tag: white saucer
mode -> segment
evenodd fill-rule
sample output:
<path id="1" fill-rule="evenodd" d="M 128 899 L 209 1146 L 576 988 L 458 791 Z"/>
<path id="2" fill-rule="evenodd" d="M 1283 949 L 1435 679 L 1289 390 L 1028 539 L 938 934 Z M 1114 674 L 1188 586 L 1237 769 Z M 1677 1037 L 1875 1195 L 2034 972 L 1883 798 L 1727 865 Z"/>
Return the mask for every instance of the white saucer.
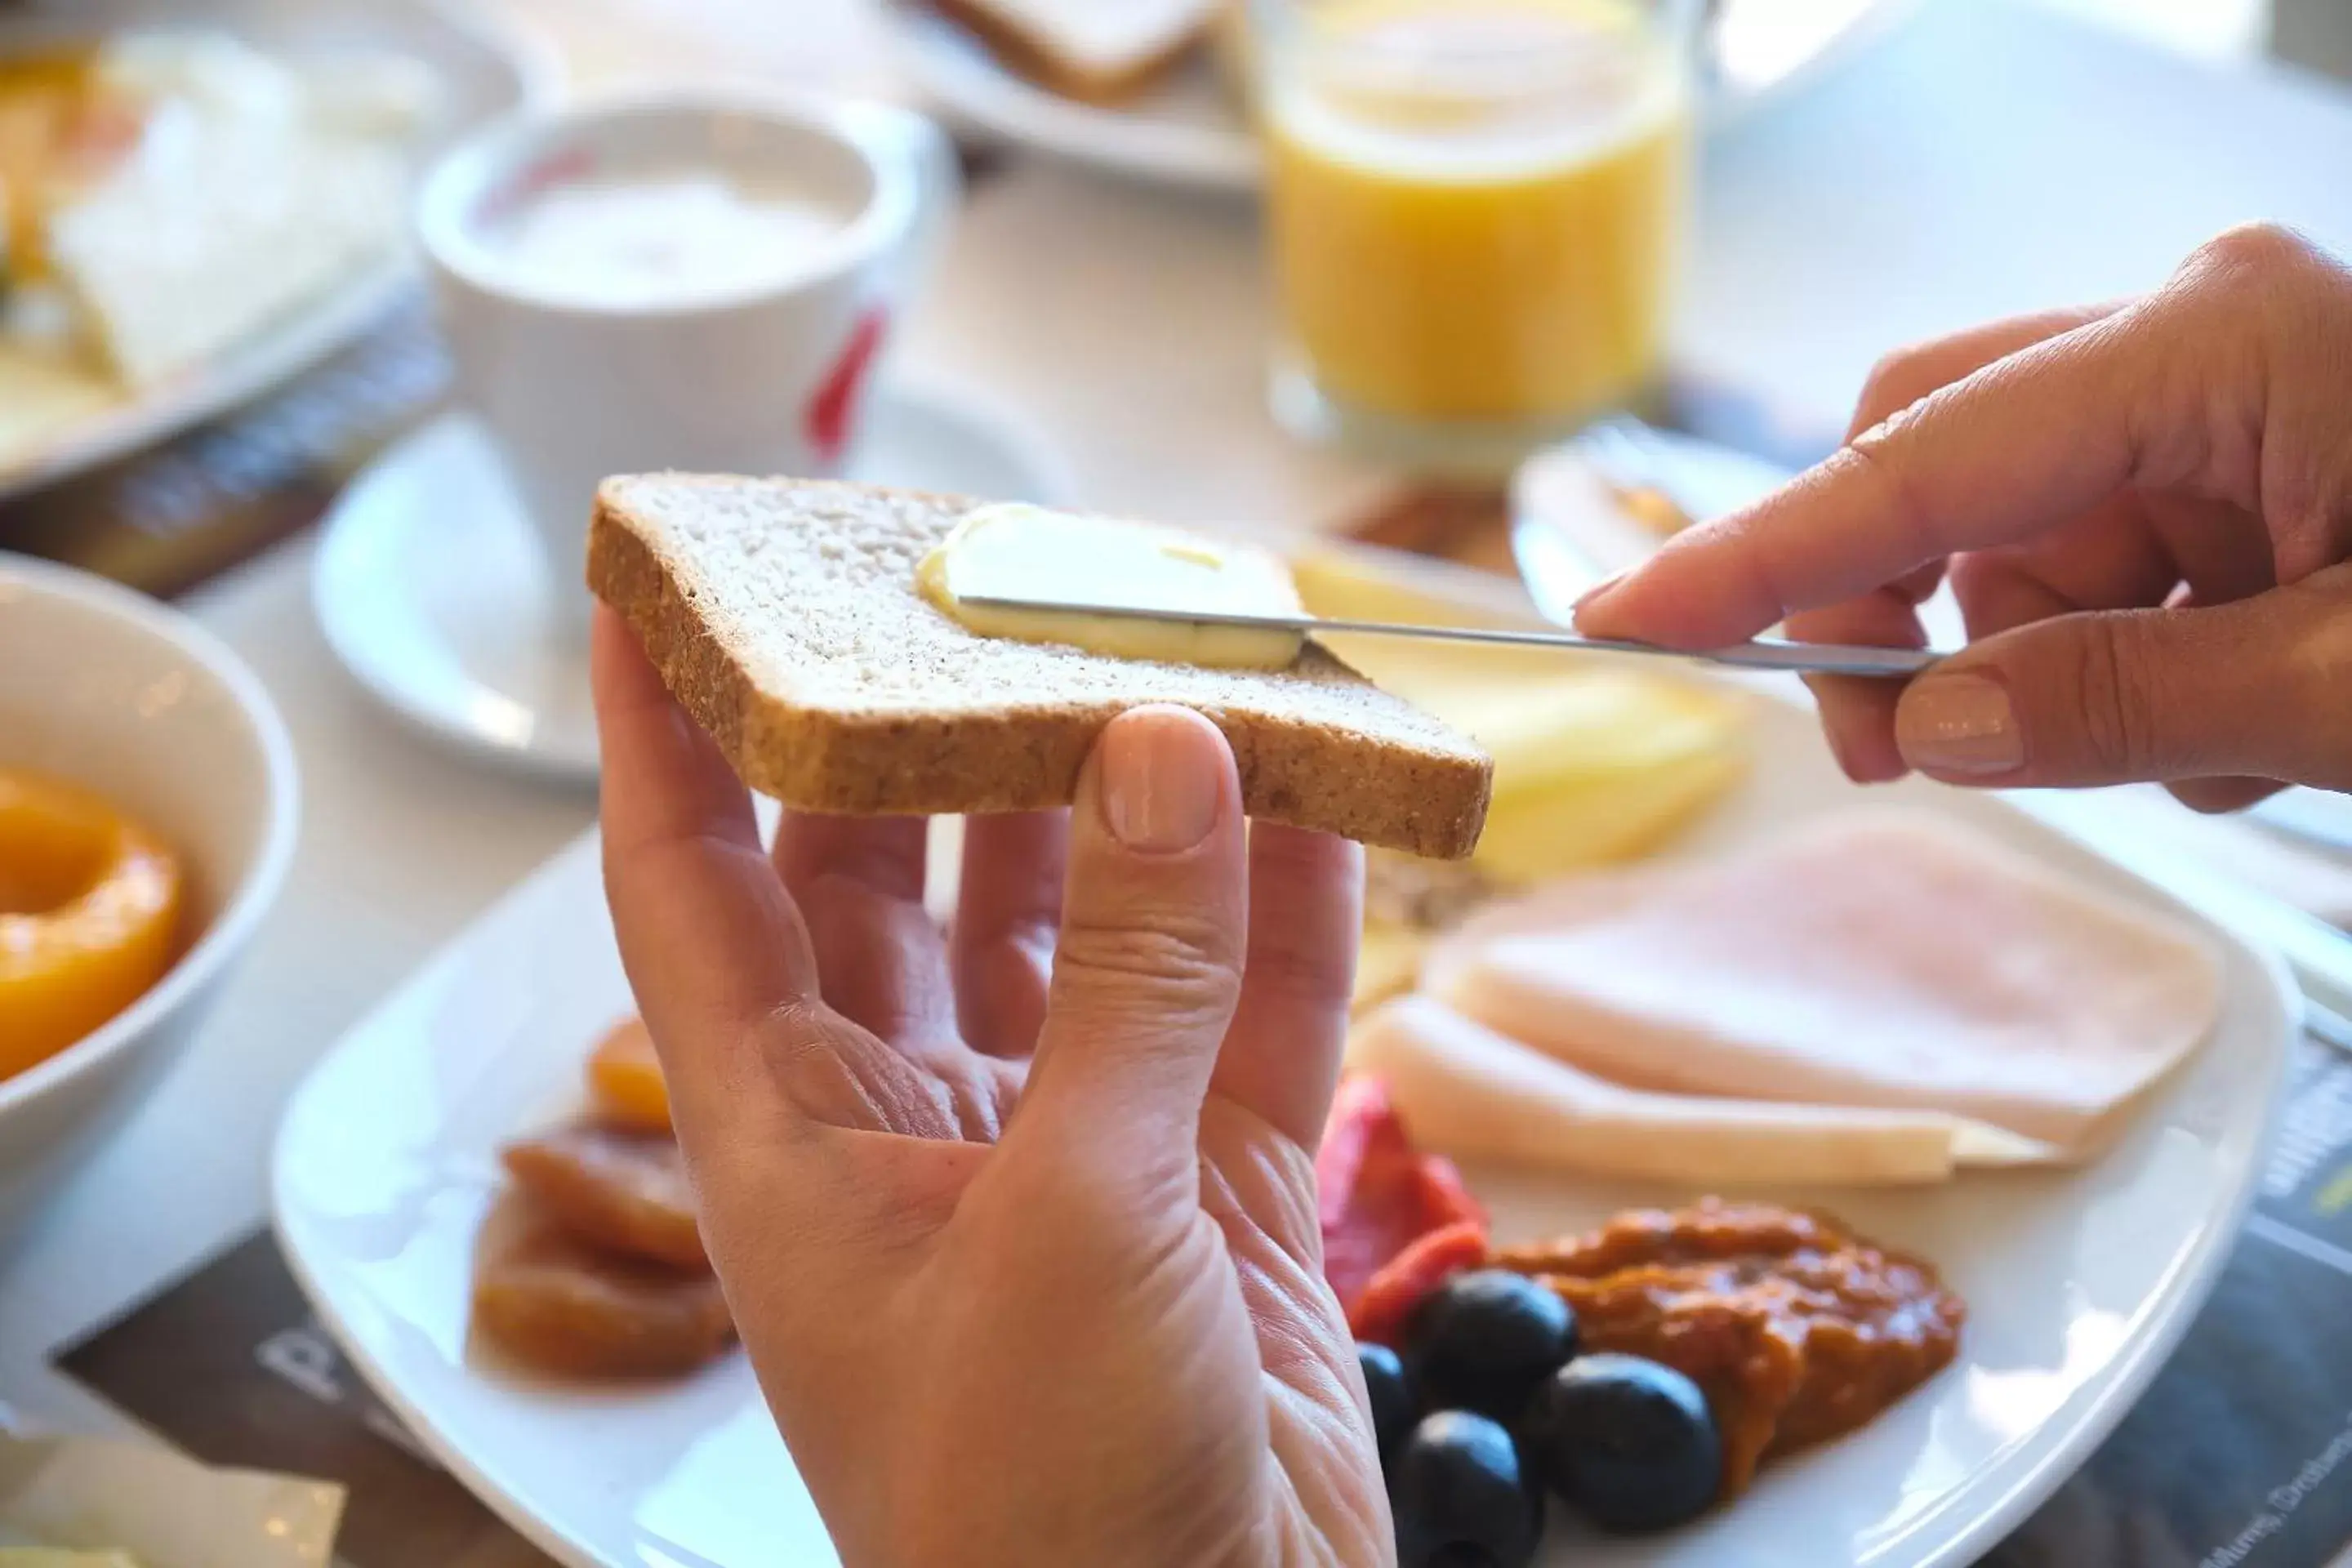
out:
<path id="1" fill-rule="evenodd" d="M 327 517 L 311 581 L 314 610 L 331 649 L 363 689 L 406 721 L 460 749 L 551 778 L 593 783 L 598 763 L 583 644 L 559 636 L 551 622 L 549 577 L 484 432 L 468 415 L 441 417 L 389 449 L 347 488 Z M 881 388 L 854 477 L 870 481 L 997 499 L 1065 502 L 1071 486 L 1062 463 L 1039 442 L 955 395 L 902 386 Z"/>

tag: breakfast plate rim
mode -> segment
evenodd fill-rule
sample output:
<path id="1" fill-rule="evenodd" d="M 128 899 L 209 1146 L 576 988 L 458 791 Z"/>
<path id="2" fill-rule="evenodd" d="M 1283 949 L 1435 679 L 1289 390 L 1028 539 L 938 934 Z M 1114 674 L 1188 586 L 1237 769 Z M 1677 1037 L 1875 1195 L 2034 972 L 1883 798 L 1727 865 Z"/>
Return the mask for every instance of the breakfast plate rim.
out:
<path id="1" fill-rule="evenodd" d="M 1935 1549 L 1906 1563 L 1904 1568 L 1968 1568 L 2027 1521 L 2037 1509 L 2083 1468 L 2137 1405 L 2166 1366 L 2217 1287 L 2244 1233 L 2260 1182 L 2262 1153 L 2274 1137 L 2285 1102 L 2295 1023 L 2300 1016 L 2295 982 L 2277 952 L 2224 917 L 2206 915 L 2263 963 L 2288 1021 L 2289 1037 L 2277 1046 L 2253 1152 L 2217 1223 L 2202 1226 L 2181 1265 L 2148 1299 L 2156 1315 L 2122 1352 L 2094 1405 L 2008 1481 L 2008 1486 Z M 1940 1500 L 1910 1527 L 1920 1531 L 1959 1500 L 1957 1490 Z M 2129 864 L 2093 850 L 2152 887 L 2159 887 Z M 2021 807 L 2021 815 L 2049 826 L 2039 815 Z"/>
<path id="2" fill-rule="evenodd" d="M 317 1322 L 399 1423 L 404 1432 L 425 1448 L 474 1498 L 535 1548 L 568 1568 L 612 1568 L 605 1561 L 574 1544 L 551 1524 L 525 1507 L 460 1445 L 447 1438 L 332 1303 L 335 1299 L 319 1269 L 300 1245 L 299 1232 L 289 1217 L 279 1166 L 283 1134 L 272 1142 L 268 1232 L 301 1294 L 316 1311 Z M 577 839 L 541 867 L 542 870 L 583 847 Z M 289 1100 L 286 1116 L 290 1119 L 296 1100 Z M 425 967 L 440 962 L 438 953 Z"/>

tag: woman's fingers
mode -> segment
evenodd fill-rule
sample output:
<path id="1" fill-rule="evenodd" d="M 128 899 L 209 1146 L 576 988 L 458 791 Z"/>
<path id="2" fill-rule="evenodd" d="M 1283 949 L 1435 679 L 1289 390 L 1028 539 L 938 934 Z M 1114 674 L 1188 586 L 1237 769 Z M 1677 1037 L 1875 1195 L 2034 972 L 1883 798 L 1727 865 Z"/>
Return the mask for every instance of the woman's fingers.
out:
<path id="1" fill-rule="evenodd" d="M 759 1037 L 770 1020 L 807 1016 L 816 990 L 816 966 L 805 930 L 762 851 L 747 795 L 709 740 L 674 702 L 624 622 L 600 605 L 593 627 L 592 660 L 603 762 L 603 848 L 607 892 L 625 967 L 655 1040 L 683 1124 L 724 1130 L 748 1110 L 765 1118 L 791 1115 Z"/>
<path id="2" fill-rule="evenodd" d="M 951 1034 L 954 1012 L 942 938 L 923 903 L 929 822 L 919 817 L 849 818 L 787 813 L 779 826 L 772 857 L 784 885 L 803 912 L 812 935 L 823 998 L 834 1010 L 885 1040 L 902 1045 L 934 1042 Z"/>
<path id="3" fill-rule="evenodd" d="M 2195 495 L 2167 493 L 2141 496 L 2140 508 L 2173 563 L 2179 583 L 2174 591 L 2206 605 L 2223 604 L 2267 591 L 2279 584 L 2273 554 L 2261 521 L 2231 503 Z"/>
<path id="4" fill-rule="evenodd" d="M 2177 781 L 2168 785 L 2168 792 L 2189 808 L 2207 815 L 2222 815 L 2242 811 L 2276 794 L 2285 786 L 2273 781 L 2242 777 L 2221 777 Z"/>
<path id="5" fill-rule="evenodd" d="M 950 963 L 962 1036 L 974 1049 L 992 1056 L 1019 1058 L 1033 1052 L 1045 1015 L 1067 859 L 1068 813 L 1040 812 L 970 818 L 965 828 L 959 903 L 952 931 Z"/>
<path id="6" fill-rule="evenodd" d="M 1878 362 L 1866 382 L 1845 437 L 1851 441 L 1937 390 L 2016 352 L 2110 315 L 2123 305 L 2117 302 L 2039 312 L 1998 321 L 1897 351 Z M 1901 689 L 1884 681 L 1814 676 L 1806 679 L 1819 704 L 1827 740 L 1843 770 L 1858 784 L 1887 783 L 1907 772 L 1893 739 L 1893 720 Z M 1940 584 L 1944 567 L 1938 560 L 1857 598 L 1790 617 L 1788 634 L 1801 641 L 1915 647 L 1927 646 L 1916 609 Z"/>
<path id="7" fill-rule="evenodd" d="M 2180 410 L 2150 410 L 2149 346 L 2129 330 L 2146 307 L 2136 307 L 2032 346 L 1941 389 L 1855 439 L 1826 461 L 1752 507 L 1672 539 L 1648 564 L 1595 594 L 1580 607 L 1580 630 L 1698 648 L 1745 640 L 1790 615 L 1857 597 L 1919 567 L 1958 552 L 2027 539 L 2101 502 L 2137 472 L 2148 420 L 2179 416 Z"/>
<path id="8" fill-rule="evenodd" d="M 1258 1117 L 1302 1149 L 1312 1151 L 1319 1142 L 1339 1070 L 1362 921 L 1362 852 L 1356 845 L 1334 837 L 1260 821 L 1249 835 L 1249 923 L 1244 970 L 1237 1009 L 1212 1079 L 1212 1090 Z"/>
<path id="9" fill-rule="evenodd" d="M 1008 1160 L 1053 1162 L 1106 1203 L 1150 1206 L 1143 1194 L 1190 1194 L 1198 1179 L 1197 1131 L 1202 1102 L 1239 996 L 1248 910 L 1244 822 L 1235 764 L 1223 737 L 1204 717 L 1179 708 L 1144 708 L 1123 714 L 1108 727 L 1082 778 L 1069 828 L 1069 870 L 1047 1011 L 1024 1096 L 1003 1142 Z M 1188 1197 L 1158 1213 L 1191 1212 Z"/>
<path id="10" fill-rule="evenodd" d="M 603 756 L 603 815 L 606 889 L 624 963 L 659 1056 L 715 1248 L 736 1257 L 769 1256 L 807 1229 L 853 1227 L 887 1198 L 834 1154 L 833 1134 L 887 1131 L 949 1140 L 960 1134 L 957 1112 L 934 1080 L 828 1006 L 819 996 L 819 964 L 806 925 L 759 839 L 748 798 L 711 742 L 675 704 L 618 616 L 600 608 L 593 629 L 593 676 Z M 882 1227 L 905 1218 L 884 1212 L 874 1223 Z"/>
<path id="11" fill-rule="evenodd" d="M 1948 782 L 2001 787 L 2095 785 L 2138 780 L 2183 781 L 2235 777 L 2352 788 L 2352 710 L 2340 700 L 2352 671 L 2352 566 L 2339 566 L 2298 584 L 2225 605 L 2068 615 L 2028 624 L 1979 642 L 1910 684 L 1897 710 L 1896 739 L 1909 765 Z"/>
<path id="12" fill-rule="evenodd" d="M 2062 308 L 2004 319 L 1901 349 L 1882 357 L 1866 380 L 1845 438 L 1852 440 L 1934 392 L 2012 353 L 2110 316 L 2132 301 L 2120 300 L 2094 305 Z"/>
<path id="13" fill-rule="evenodd" d="M 895 901 L 920 903 L 924 896 L 929 820 L 922 817 L 852 817 L 789 813 L 781 820 L 772 856 L 787 886 L 796 890 L 829 879 L 845 881 Z"/>
<path id="14" fill-rule="evenodd" d="M 1970 636 L 1979 639 L 2049 616 L 2077 612 L 2154 607 L 2165 604 L 2180 581 L 2180 570 L 2133 495 L 2112 497 L 2054 534 L 2005 549 L 1979 552 L 1958 558 L 1952 564 L 1952 584 Z"/>
<path id="15" fill-rule="evenodd" d="M 1587 599 L 1578 621 L 1587 633 L 1699 647 L 1744 639 L 1792 612 L 1857 596 L 1929 560 L 2031 539 L 2095 507 L 2128 484 L 2228 500 L 2263 522 L 2279 582 L 2295 582 L 2352 551 L 2352 443 L 2344 442 L 2340 367 L 2352 356 L 2352 273 L 2300 237 L 2273 226 L 2237 229 L 2200 248 L 2159 292 L 1993 362 L 1874 426 L 1822 465 L 1754 507 L 1674 539 L 1650 563 Z"/>
<path id="16" fill-rule="evenodd" d="M 1900 689 L 1885 680 L 1811 675 L 1805 681 L 1818 701 L 1826 737 L 1842 770 L 1857 784 L 1885 783 L 1901 776 L 1906 770 L 1893 742 L 1892 724 Z M 1927 646 L 1917 606 L 1934 593 L 1943 575 L 1939 566 L 1924 569 L 1863 596 L 1790 618 L 1788 634 L 1798 641 L 1918 648 Z"/>

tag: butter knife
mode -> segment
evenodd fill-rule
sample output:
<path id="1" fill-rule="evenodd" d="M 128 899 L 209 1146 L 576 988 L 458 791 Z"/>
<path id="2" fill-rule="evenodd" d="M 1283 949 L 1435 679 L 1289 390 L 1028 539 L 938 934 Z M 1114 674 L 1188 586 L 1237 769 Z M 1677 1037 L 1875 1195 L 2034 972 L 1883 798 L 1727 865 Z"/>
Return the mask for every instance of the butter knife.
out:
<path id="1" fill-rule="evenodd" d="M 1312 616 L 1225 613 L 968 593 L 960 596 L 969 605 L 992 608 L 1315 634 L 1334 633 L 1671 658 L 1744 668 L 1903 679 L 1920 674 L 1944 656 L 1935 651 L 1871 647 L 1805 644 L 1769 639 L 1709 650 L 1679 650 L 1644 643 L 1588 637 L 1568 631 L 1456 626 Z"/>

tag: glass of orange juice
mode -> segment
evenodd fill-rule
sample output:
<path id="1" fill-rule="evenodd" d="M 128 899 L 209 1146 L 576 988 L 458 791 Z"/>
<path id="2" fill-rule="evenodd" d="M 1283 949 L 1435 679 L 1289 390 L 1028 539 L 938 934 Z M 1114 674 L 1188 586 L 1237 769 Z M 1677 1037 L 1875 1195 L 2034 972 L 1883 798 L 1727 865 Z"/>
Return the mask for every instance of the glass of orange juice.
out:
<path id="1" fill-rule="evenodd" d="M 1282 335 L 1273 380 L 1276 410 L 1288 426 L 1427 469 L 1499 470 L 1601 414 L 1639 404 L 1656 384 L 1687 221 L 1693 132 L 1690 47 L 1698 5 L 1651 0 L 1248 0 L 1249 53 L 1269 166 L 1268 224 Z"/>

